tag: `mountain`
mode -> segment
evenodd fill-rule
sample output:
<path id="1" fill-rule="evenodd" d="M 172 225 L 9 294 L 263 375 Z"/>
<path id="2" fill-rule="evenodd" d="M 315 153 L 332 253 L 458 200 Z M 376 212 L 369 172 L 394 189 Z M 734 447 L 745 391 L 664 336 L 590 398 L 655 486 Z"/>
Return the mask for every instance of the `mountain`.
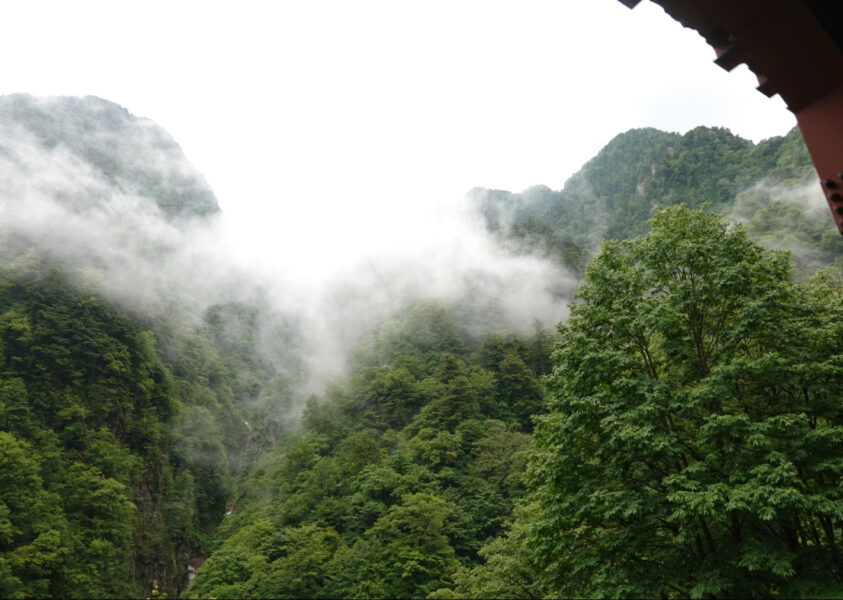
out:
<path id="1" fill-rule="evenodd" d="M 186 593 L 188 597 L 538 597 L 559 595 L 552 572 L 543 585 L 529 549 L 536 543 L 554 546 L 553 533 L 540 540 L 527 538 L 534 519 L 525 477 L 535 415 L 541 414 L 542 385 L 556 382 L 547 376 L 554 336 L 540 328 L 531 335 L 507 333 L 465 336 L 460 327 L 465 317 L 437 305 L 417 306 L 389 322 L 360 346 L 349 379 L 308 402 L 300 427 L 262 457 L 255 472 L 243 472 L 235 513 L 220 526 L 218 545 Z M 813 180 L 813 168 L 797 131 L 755 145 L 722 129 L 698 128 L 682 136 L 650 129 L 633 130 L 616 137 L 557 192 L 540 185 L 520 193 L 476 188 L 469 194 L 489 230 L 509 250 L 558 260 L 581 273 L 605 238 L 630 239 L 648 231 L 651 213 L 657 205 L 687 204 L 677 221 L 702 218 L 691 209 L 704 205 L 744 224 L 748 233 L 774 247 L 790 246 L 804 276 L 840 258 L 838 237 Z M 789 277 L 784 256 L 774 265 L 783 286 Z M 587 379 L 606 367 L 593 364 L 582 376 Z M 747 252 L 768 258 L 748 241 Z"/>
<path id="2" fill-rule="evenodd" d="M 215 196 L 202 175 L 191 165 L 178 145 L 167 132 L 150 120 L 136 117 L 117 104 L 93 96 L 40 98 L 17 94 L 0 97 L 0 173 L 2 177 L 4 201 L 14 192 L 23 172 L 45 174 L 47 183 L 68 183 L 62 199 L 73 209 L 89 208 L 93 201 L 107 202 L 109 197 L 97 193 L 98 182 L 129 196 L 138 195 L 150 198 L 168 220 L 189 219 L 211 215 L 220 211 Z M 71 178 L 71 182 L 56 182 L 56 173 L 64 172 Z M 47 164 L 33 164 L 34 157 L 46 158 Z M 71 187 L 72 182 L 82 186 L 84 193 Z"/>
<path id="3" fill-rule="evenodd" d="M 291 385 L 280 369 L 282 362 L 290 373 L 298 372 L 293 329 L 283 318 L 259 306 L 226 300 L 226 289 L 238 287 L 210 256 L 197 254 L 197 242 L 212 234 L 213 217 L 220 211 L 213 192 L 165 130 L 115 104 L 96 98 L 39 98 L 19 95 L 0 97 L 0 351 L 0 597 L 146 597 L 154 579 L 174 596 L 187 585 L 187 561 L 204 554 L 233 494 L 233 476 L 256 448 L 271 444 L 290 418 Z"/>
<path id="4" fill-rule="evenodd" d="M 87 282 L 124 309 L 148 313 L 153 306 L 171 303 L 200 304 L 219 295 L 207 288 L 221 288 L 220 266 L 196 257 L 196 248 L 207 246 L 202 240 L 214 238 L 213 226 L 220 213 L 216 197 L 203 176 L 192 166 L 172 137 L 152 121 L 134 116 L 119 105 L 94 97 L 59 97 L 39 98 L 26 95 L 0 96 L 0 251 L 5 261 L 11 261 L 31 250 L 75 273 L 74 282 Z"/>
<path id="5" fill-rule="evenodd" d="M 536 521 L 535 489 L 528 481 L 576 481 L 575 473 L 555 473 L 552 425 L 566 423 L 559 415 L 539 419 L 580 376 L 604 389 L 651 390 L 637 380 L 617 379 L 617 372 L 634 378 L 640 345 L 607 343 L 605 360 L 560 379 L 561 337 L 537 321 L 531 331 L 505 331 L 493 298 L 498 288 L 471 272 L 477 293 L 441 300 L 418 295 L 374 324 L 346 356 L 313 338 L 342 336 L 339 318 L 308 330 L 301 316 L 213 253 L 218 206 L 212 192 L 166 131 L 103 99 L 0 97 L 0 493 L 0 597 L 146 597 L 153 588 L 175 597 L 542 597 L 563 595 L 536 563 L 533 548 L 558 550 L 552 520 Z M 525 254 L 535 264 L 562 263 L 580 276 L 604 239 L 632 240 L 648 231 L 654 207 L 681 203 L 722 213 L 769 247 L 790 249 L 802 276 L 840 260 L 840 243 L 813 180 L 812 168 L 797 131 L 756 145 L 721 129 L 699 128 L 682 135 L 641 128 L 619 135 L 557 191 L 539 185 L 520 193 L 475 188 L 469 195 L 504 255 Z M 796 378 L 804 367 L 817 382 L 812 356 L 834 360 L 840 309 L 815 300 L 841 285 L 830 270 L 814 288 L 792 284 L 785 256 L 762 251 L 712 216 L 676 206 L 672 213 L 655 212 L 662 225 L 652 243 L 604 244 L 616 253 L 594 262 L 584 290 L 603 290 L 575 310 L 602 336 L 607 322 L 634 336 L 638 324 L 652 328 L 650 363 L 662 362 L 681 385 L 699 375 L 682 362 L 693 355 L 667 295 L 656 312 L 646 269 L 629 268 L 635 256 L 655 262 L 664 239 L 694 257 L 690 244 L 733 240 L 712 270 L 722 279 L 712 292 L 732 294 L 707 316 L 726 328 L 736 321 L 719 313 L 744 305 L 746 328 L 762 341 L 756 379 L 778 372 L 768 356 L 784 347 Z M 590 438 L 617 429 L 616 443 L 645 443 L 651 413 L 630 408 L 636 430 L 600 414 L 582 444 L 582 464 L 611 456 L 612 448 L 590 449 Z M 337 295 L 328 308 L 353 320 L 356 306 L 374 302 L 360 286 Z M 347 375 L 318 388 L 307 377 L 317 362 L 348 361 Z M 788 372 L 741 410 L 757 411 L 784 386 L 790 402 L 802 402 Z M 839 434 L 824 436 L 837 405 L 825 403 L 813 444 L 838 444 Z M 639 294 L 636 320 L 624 320 L 625 300 L 614 292 L 628 283 Z M 817 530 L 799 533 L 807 556 L 825 543 Z M 767 277 L 752 299 L 739 273 Z M 708 435 L 696 410 L 681 431 Z M 591 330 L 580 323 L 583 361 L 589 359 Z M 801 320 L 779 318 L 808 298 Z M 644 395 L 655 402 L 670 390 L 673 380 Z M 563 399 L 587 414 L 597 402 Z M 611 503 L 620 483 L 610 490 L 592 501 Z M 742 268 L 736 272 L 727 258 L 736 247 Z M 836 362 L 821 374 L 837 386 Z M 752 466 L 760 452 L 749 446 L 742 455 Z M 826 560 L 815 577 L 823 586 L 829 578 Z M 620 481 L 638 467 L 611 471 Z M 813 332 L 796 343 L 791 337 L 804 329 Z M 734 343 L 750 356 L 756 345 Z M 608 524 L 616 529 L 634 510 Z M 681 236 L 677 224 L 700 237 Z M 700 222 L 717 235 L 703 237 Z M 648 544 L 627 544 L 632 553 Z"/>
<path id="6" fill-rule="evenodd" d="M 581 274 L 589 258 L 597 252 L 601 239 L 625 239 L 646 233 L 652 208 L 682 203 L 695 208 L 707 203 L 711 209 L 745 225 L 751 236 L 769 246 L 791 250 L 801 273 L 809 273 L 826 264 L 841 264 L 843 246 L 828 216 L 827 207 L 815 179 L 815 171 L 798 130 L 754 144 L 720 128 L 697 127 L 683 135 L 651 129 L 634 129 L 618 135 L 566 182 L 562 190 L 554 191 L 540 185 L 520 193 L 476 188 L 468 194 L 483 217 L 488 230 L 515 251 L 538 253 L 559 260 L 576 272 Z"/>

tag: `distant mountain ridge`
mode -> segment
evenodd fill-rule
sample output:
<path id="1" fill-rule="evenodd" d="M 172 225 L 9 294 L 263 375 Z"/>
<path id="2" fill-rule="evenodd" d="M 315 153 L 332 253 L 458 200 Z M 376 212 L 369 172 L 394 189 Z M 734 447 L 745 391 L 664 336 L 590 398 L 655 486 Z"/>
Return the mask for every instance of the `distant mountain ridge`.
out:
<path id="1" fill-rule="evenodd" d="M 755 144 L 721 128 L 698 127 L 682 135 L 649 128 L 630 130 L 615 137 L 557 192 L 544 186 L 534 186 L 520 193 L 475 187 L 469 194 L 490 232 L 517 251 L 539 253 L 561 261 L 580 274 L 604 238 L 625 239 L 646 233 L 652 207 L 684 203 L 693 208 L 708 202 L 713 210 L 745 224 L 751 236 L 768 245 L 794 250 L 794 257 L 803 271 L 839 261 L 843 247 L 815 183 L 815 171 L 796 127 L 785 136 L 774 137 Z"/>
<path id="2" fill-rule="evenodd" d="M 38 97 L 22 94 L 0 96 L 0 170 L 9 169 L 19 177 L 30 157 L 20 151 L 19 137 L 23 134 L 45 151 L 63 150 L 90 169 L 92 175 L 100 177 L 109 185 L 127 194 L 138 194 L 151 198 L 167 219 L 173 221 L 207 216 L 219 212 L 217 200 L 206 180 L 188 161 L 180 147 L 164 129 L 148 119 L 137 117 L 121 106 L 94 96 L 78 97 Z"/>

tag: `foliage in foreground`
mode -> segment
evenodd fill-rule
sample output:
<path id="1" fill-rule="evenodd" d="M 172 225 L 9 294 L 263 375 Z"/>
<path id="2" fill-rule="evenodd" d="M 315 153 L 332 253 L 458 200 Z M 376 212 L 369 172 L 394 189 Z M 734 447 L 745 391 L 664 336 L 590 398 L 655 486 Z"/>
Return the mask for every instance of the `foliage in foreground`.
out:
<path id="1" fill-rule="evenodd" d="M 843 404 L 840 400 L 843 382 L 843 285 L 826 272 L 804 285 L 792 284 L 787 256 L 765 251 L 748 240 L 744 232 L 705 212 L 674 206 L 656 213 L 649 235 L 625 242 L 606 242 L 588 270 L 555 356 L 557 365 L 550 379 L 549 413 L 537 420 L 529 477 L 536 505 L 528 538 L 547 595 L 607 597 L 815 596 L 839 590 L 843 580 L 840 543 L 843 532 Z"/>

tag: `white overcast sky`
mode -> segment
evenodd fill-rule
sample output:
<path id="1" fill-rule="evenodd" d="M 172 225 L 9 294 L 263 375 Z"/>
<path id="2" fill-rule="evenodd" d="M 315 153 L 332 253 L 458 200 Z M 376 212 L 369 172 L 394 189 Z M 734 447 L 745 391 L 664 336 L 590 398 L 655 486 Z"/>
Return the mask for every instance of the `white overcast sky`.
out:
<path id="1" fill-rule="evenodd" d="M 212 185 L 223 207 L 247 238 L 275 234 L 332 236 L 354 229 L 358 238 L 390 230 L 405 235 L 398 222 L 425 224 L 419 206 L 438 206 L 459 198 L 474 185 L 519 191 L 537 183 L 560 189 L 565 180 L 617 133 L 644 125 L 682 132 L 698 125 L 720 125 L 754 141 L 787 132 L 796 122 L 779 98 L 768 99 L 755 90 L 754 76 L 743 67 L 729 74 L 712 64 L 713 52 L 696 32 L 683 28 L 648 0 L 631 11 L 615 0 L 387 0 L 226 2 L 77 0 L 56 2 L 31 0 L 4 3 L 0 28 L 0 93 L 25 92 L 40 95 L 96 95 L 115 102 L 167 128 Z"/>

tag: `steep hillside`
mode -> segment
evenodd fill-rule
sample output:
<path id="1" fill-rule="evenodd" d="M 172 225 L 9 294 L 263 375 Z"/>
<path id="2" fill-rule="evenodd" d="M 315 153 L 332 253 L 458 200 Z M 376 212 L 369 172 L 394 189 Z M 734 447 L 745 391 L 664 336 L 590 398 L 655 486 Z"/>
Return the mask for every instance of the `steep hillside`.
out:
<path id="1" fill-rule="evenodd" d="M 3 184 L 4 201 L 9 201 L 21 180 L 21 174 L 41 171 L 45 178 L 41 185 L 55 185 L 61 173 L 88 187 L 85 194 L 66 193 L 62 200 L 75 210 L 89 209 L 93 203 L 109 202 L 108 195 L 96 194 L 96 180 L 100 180 L 127 196 L 138 195 L 153 199 L 158 209 L 170 220 L 188 219 L 210 215 L 219 211 L 215 196 L 202 175 L 189 163 L 178 145 L 167 132 L 150 120 L 136 117 L 117 104 L 92 96 L 39 98 L 19 94 L 0 97 L 0 174 Z M 49 164 L 38 164 L 35 160 L 39 156 L 50 156 Z"/>
<path id="2" fill-rule="evenodd" d="M 500 190 L 472 189 L 470 196 L 485 220 L 488 229 L 516 251 L 535 252 L 557 259 L 580 274 L 604 238 L 623 239 L 645 234 L 653 207 L 683 203 L 692 208 L 707 203 L 711 209 L 745 225 L 752 237 L 772 247 L 792 250 L 798 268 L 804 275 L 825 264 L 839 263 L 843 246 L 830 221 L 820 190 L 815 184 L 815 172 L 799 132 L 795 128 L 787 136 L 771 138 L 756 145 L 723 129 L 699 127 L 683 135 L 642 128 L 618 135 L 565 184 L 560 192 L 539 185 L 518 194 Z"/>
<path id="3" fill-rule="evenodd" d="M 840 502 L 824 474 L 837 476 L 839 379 L 835 305 L 841 286 L 831 271 L 809 284 L 793 284 L 786 257 L 760 249 L 710 214 L 680 207 L 651 216 L 657 204 L 708 205 L 772 248 L 790 249 L 803 277 L 823 265 L 841 263 L 840 243 L 816 191 L 813 172 L 797 132 L 755 145 L 720 129 L 698 128 L 683 136 L 644 128 L 620 134 L 557 192 L 540 185 L 520 193 L 475 189 L 470 195 L 502 249 L 481 233 L 482 241 L 503 257 L 523 252 L 545 284 L 549 257 L 586 277 L 574 314 L 587 323 L 554 331 L 538 322 L 522 331 L 506 331 L 498 277 L 482 270 L 460 271 L 462 292 L 441 295 L 423 286 L 382 310 L 356 314 L 402 286 L 382 285 L 376 295 L 352 275 L 324 307 L 293 307 L 291 298 L 222 260 L 216 245 L 217 200 L 172 139 L 157 126 L 101 99 L 0 97 L 0 522 L 0 597 L 146 597 L 154 580 L 170 597 L 529 597 L 581 595 L 587 584 L 565 587 L 550 569 L 565 570 L 569 545 L 580 569 L 591 568 L 556 523 L 578 527 L 575 515 L 554 513 L 566 486 L 576 486 L 580 466 L 605 461 L 605 495 L 587 501 L 608 503 L 642 466 L 623 462 L 649 444 L 650 419 L 667 393 L 681 427 L 657 424 L 693 448 L 683 464 L 667 459 L 659 445 L 650 458 L 676 476 L 698 476 L 697 457 L 737 443 L 749 478 L 807 440 L 827 450 L 833 462 L 802 465 L 817 472 L 801 482 Z M 774 523 L 784 529 L 766 536 L 779 562 L 810 570 L 815 550 L 823 554 L 811 581 L 826 590 L 836 525 L 820 533 L 828 507 L 814 497 L 792 557 L 784 551 L 789 511 Z M 685 570 L 679 591 L 698 585 L 769 592 L 796 588 L 787 568 L 746 584 L 743 571 L 724 584 L 717 556 L 703 552 L 670 526 L 676 566 L 695 550 L 714 575 L 699 584 L 694 563 Z M 722 364 L 739 371 L 757 359 L 742 382 L 758 379 L 760 388 L 729 403 L 736 428 L 724 442 L 699 423 L 721 416 L 705 389 L 710 372 L 718 377 L 715 397 L 737 388 L 716 364 L 699 367 L 694 357 L 723 345 Z M 718 328 L 693 347 L 683 332 L 686 292 L 714 294 L 714 309 L 700 312 Z M 685 285 L 683 265 L 658 268 L 669 244 L 677 259 L 704 260 L 695 277 L 719 277 L 712 286 Z M 743 413 L 768 419 L 754 438 L 777 450 L 768 456 L 742 441 Z M 755 535 L 772 509 L 754 496 L 738 537 Z M 554 460 L 574 436 L 553 436 L 562 427 L 584 428 L 564 473 Z M 778 427 L 779 390 L 786 390 L 799 440 Z M 624 585 L 644 596 L 645 585 L 610 570 L 603 596 Z M 589 412 L 606 400 L 630 411 L 623 423 Z M 660 500 L 666 507 L 691 493 L 675 478 L 647 488 L 680 490 Z M 724 519 L 712 533 L 728 552 L 741 553 Z M 343 373 L 330 362 L 347 363 L 347 375 L 315 386 L 308 372 Z M 631 512 L 595 527 L 622 537 Z M 817 393 L 815 435 L 799 403 Z M 654 403 L 639 411 L 623 403 L 637 394 Z M 718 486 L 730 472 L 714 469 L 704 483 Z M 696 519 L 662 513 L 695 533 Z M 582 411 L 582 421 L 567 422 L 558 407 Z M 791 370 L 783 374 L 769 359 L 777 351 Z M 629 338 L 604 339 L 607 322 Z M 764 570 L 768 564 L 751 553 L 747 569 Z M 686 386 L 695 386 L 692 400 L 700 405 L 687 413 Z M 604 243 L 601 258 L 588 263 L 606 237 L 631 241 Z M 602 434 L 612 443 L 595 450 L 589 440 Z M 322 320 L 316 328 L 303 325 L 308 310 Z M 764 490 L 792 494 L 771 478 Z M 528 325 L 535 303 L 519 303 Z M 821 378 L 815 368 L 819 356 L 830 357 Z M 188 562 L 202 567 L 188 586 Z M 521 296 L 543 288 L 517 284 Z M 598 402 L 577 395 L 610 393 Z M 602 565 L 624 554 L 606 551 Z"/>
<path id="4" fill-rule="evenodd" d="M 166 132 L 110 102 L 90 97 L 38 99 L 26 96 L 0 97 L 0 396 L 0 597 L 144 597 L 155 579 L 173 595 L 187 585 L 187 560 L 203 556 L 233 494 L 233 475 L 261 449 L 272 445 L 290 420 L 291 387 L 298 372 L 295 325 L 259 302 L 219 301 L 226 293 L 210 289 L 233 287 L 208 258 L 194 259 L 192 244 L 219 210 L 213 193 Z"/>
<path id="5" fill-rule="evenodd" d="M 499 534 L 525 490 L 522 480 L 532 427 L 530 416 L 541 410 L 542 392 L 538 377 L 546 373 L 554 337 L 540 327 L 532 335 L 492 334 L 473 339 L 444 307 L 428 302 L 383 325 L 357 352 L 355 370 L 344 384 L 309 400 L 300 427 L 243 475 L 234 512 L 220 525 L 219 544 L 187 592 L 188 597 L 240 598 L 245 597 L 422 597 L 449 583 L 456 569 L 477 566 L 483 540 Z"/>

